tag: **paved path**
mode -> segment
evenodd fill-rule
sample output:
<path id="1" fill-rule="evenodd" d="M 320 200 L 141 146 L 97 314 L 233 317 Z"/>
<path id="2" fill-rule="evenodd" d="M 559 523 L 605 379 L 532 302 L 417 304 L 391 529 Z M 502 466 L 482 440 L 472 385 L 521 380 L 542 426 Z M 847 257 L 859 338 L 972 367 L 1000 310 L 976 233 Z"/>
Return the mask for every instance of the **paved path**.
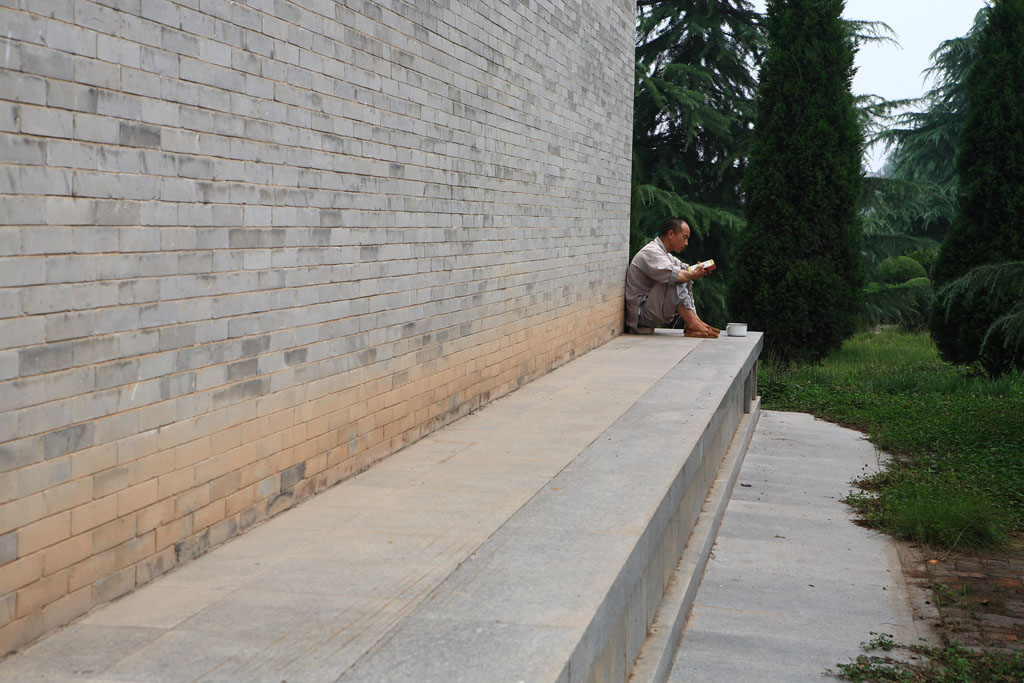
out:
<path id="1" fill-rule="evenodd" d="M 852 524 L 849 508 L 839 501 L 850 491 L 850 480 L 878 467 L 875 448 L 859 434 L 803 414 L 763 410 L 726 512 L 669 678 L 673 682 L 729 683 L 778 681 L 784 683 L 831 680 L 822 672 L 859 654 L 859 643 L 870 639 L 870 631 L 894 634 L 900 642 L 913 643 L 925 635 L 911 614 L 909 587 L 904 582 L 894 544 L 890 538 Z"/>

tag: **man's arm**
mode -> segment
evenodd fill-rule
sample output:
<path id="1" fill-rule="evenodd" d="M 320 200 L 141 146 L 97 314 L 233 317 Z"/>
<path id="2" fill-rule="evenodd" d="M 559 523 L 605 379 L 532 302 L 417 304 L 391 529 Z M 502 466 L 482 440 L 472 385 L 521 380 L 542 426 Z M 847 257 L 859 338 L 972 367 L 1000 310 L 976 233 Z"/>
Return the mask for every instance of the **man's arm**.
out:
<path id="1" fill-rule="evenodd" d="M 638 252 L 632 263 L 642 271 L 651 280 L 665 284 L 674 284 L 693 281 L 701 276 L 694 276 L 695 271 L 690 271 L 676 258 L 666 253 L 664 249 L 652 242 Z"/>
<path id="2" fill-rule="evenodd" d="M 666 284 L 675 284 L 695 281 L 707 274 L 707 270 L 700 266 L 691 271 L 678 259 L 668 254 L 664 250 L 652 242 L 639 251 L 631 264 L 636 266 L 648 277 L 652 280 Z"/>

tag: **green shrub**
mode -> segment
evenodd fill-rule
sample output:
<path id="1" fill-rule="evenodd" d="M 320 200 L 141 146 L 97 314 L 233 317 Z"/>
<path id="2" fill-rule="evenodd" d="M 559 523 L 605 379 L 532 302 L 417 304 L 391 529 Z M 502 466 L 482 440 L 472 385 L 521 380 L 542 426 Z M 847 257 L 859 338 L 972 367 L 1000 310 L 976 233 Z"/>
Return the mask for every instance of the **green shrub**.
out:
<path id="1" fill-rule="evenodd" d="M 922 248 L 905 254 L 919 263 L 925 270 L 926 274 L 930 277 L 938 254 L 938 250 L 933 248 Z"/>
<path id="2" fill-rule="evenodd" d="M 842 18 L 843 0 L 776 0 L 769 2 L 766 21 L 768 47 L 761 70 L 757 99 L 757 116 L 744 186 L 748 222 L 738 239 L 734 269 L 729 281 L 728 304 L 731 318 L 749 322 L 751 329 L 764 331 L 766 355 L 784 360 L 818 360 L 841 344 L 856 328 L 865 278 L 861 254 L 861 228 L 857 208 L 862 188 L 861 160 L 863 140 L 855 103 L 850 91 L 855 49 L 850 32 Z"/>
<path id="3" fill-rule="evenodd" d="M 977 267 L 941 288 L 936 294 L 934 315 L 942 317 L 941 324 L 952 327 L 950 318 L 959 315 L 977 315 L 977 311 L 1002 310 L 1003 314 L 989 324 L 984 330 L 980 348 L 977 352 L 977 358 L 992 376 L 1007 372 L 1011 367 L 1024 368 L 1024 261 L 1011 261 Z M 975 330 L 959 329 L 959 335 L 974 334 Z M 970 362 L 971 358 L 967 357 L 961 362 Z"/>
<path id="4" fill-rule="evenodd" d="M 912 332 L 921 329 L 926 325 L 928 312 L 934 298 L 934 293 L 930 280 L 926 277 L 918 277 L 899 284 L 891 285 L 874 282 L 867 285 L 865 289 L 861 326 L 865 329 L 871 329 L 879 325 L 899 325 Z"/>
<path id="5" fill-rule="evenodd" d="M 900 284 L 915 278 L 927 278 L 927 271 L 918 261 L 908 256 L 889 257 L 881 262 L 877 268 L 876 277 L 878 281 L 889 284 Z"/>
<path id="6" fill-rule="evenodd" d="M 1019 225 L 1024 212 L 1024 49 L 1024 0 L 996 0 L 979 38 L 977 58 L 965 81 L 970 106 L 961 136 L 957 165 L 960 181 L 960 197 L 953 224 L 943 243 L 933 270 L 937 288 L 964 276 L 978 266 L 1024 260 L 1024 232 Z M 945 359 L 966 365 L 979 360 L 992 375 L 1005 372 L 1015 364 L 1013 354 L 998 346 L 987 345 L 984 355 L 982 349 L 988 330 L 1017 304 L 1015 298 L 997 293 L 970 303 L 962 298 L 944 302 L 942 314 L 934 310 L 930 320 L 931 333 Z"/>

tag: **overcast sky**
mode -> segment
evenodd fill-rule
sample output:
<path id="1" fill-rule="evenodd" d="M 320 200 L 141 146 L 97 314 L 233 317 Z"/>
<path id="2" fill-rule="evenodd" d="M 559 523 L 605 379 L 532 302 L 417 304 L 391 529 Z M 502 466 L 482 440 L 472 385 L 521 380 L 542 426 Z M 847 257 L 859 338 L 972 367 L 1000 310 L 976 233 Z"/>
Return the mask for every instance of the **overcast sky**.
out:
<path id="1" fill-rule="evenodd" d="M 855 94 L 874 94 L 890 99 L 914 98 L 921 95 L 932 85 L 924 81 L 923 70 L 930 65 L 929 55 L 944 40 L 964 35 L 972 25 L 976 12 L 987 3 L 983 0 L 847 0 L 844 16 L 851 19 L 880 21 L 889 25 L 896 34 L 900 47 L 889 44 L 874 44 L 862 46 L 856 58 L 857 70 L 853 89 Z M 867 162 L 870 170 L 879 170 L 884 162 L 880 150 L 874 150 Z M 764 12 L 765 0 L 752 0 L 756 10 Z"/>

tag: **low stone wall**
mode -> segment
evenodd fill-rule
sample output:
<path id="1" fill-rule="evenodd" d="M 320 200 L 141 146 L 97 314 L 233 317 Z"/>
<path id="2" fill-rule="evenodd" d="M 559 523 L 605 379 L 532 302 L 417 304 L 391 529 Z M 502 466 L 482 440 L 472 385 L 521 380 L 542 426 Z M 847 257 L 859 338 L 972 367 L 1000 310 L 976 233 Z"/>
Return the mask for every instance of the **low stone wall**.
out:
<path id="1" fill-rule="evenodd" d="M 34 0 L 0 6 L 0 652 L 7 652 L 168 570 L 618 333 L 628 238 L 634 5 L 623 0 L 444 1 L 224 0 Z"/>

